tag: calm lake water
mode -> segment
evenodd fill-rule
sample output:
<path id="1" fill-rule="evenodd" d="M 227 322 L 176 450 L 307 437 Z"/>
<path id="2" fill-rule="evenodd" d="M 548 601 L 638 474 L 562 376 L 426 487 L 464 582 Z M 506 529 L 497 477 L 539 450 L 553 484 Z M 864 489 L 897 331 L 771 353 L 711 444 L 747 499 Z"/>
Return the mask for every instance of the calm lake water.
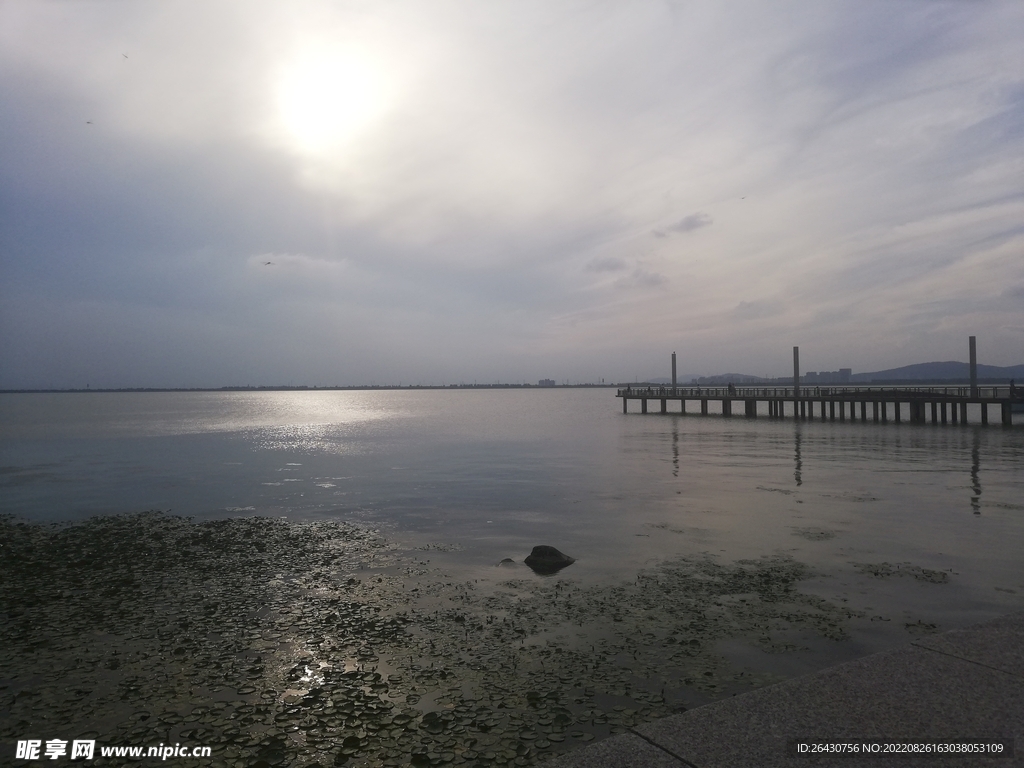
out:
<path id="1" fill-rule="evenodd" d="M 706 553 L 727 562 L 773 554 L 791 555 L 817 572 L 800 589 L 860 610 L 847 640 L 771 657 L 746 647 L 722 645 L 734 661 L 792 674 L 909 641 L 908 623 L 948 630 L 1024 607 L 1024 427 L 809 422 L 696 415 L 625 414 L 610 389 L 511 390 L 21 394 L 0 396 L 0 509 L 33 521 L 69 521 L 94 515 L 159 509 L 203 519 L 244 515 L 285 516 L 293 520 L 332 518 L 368 524 L 411 546 L 431 541 L 451 546 L 430 553 L 435 563 L 460 576 L 498 580 L 496 563 L 507 556 L 520 562 L 536 544 L 550 544 L 579 559 L 558 577 L 588 583 L 626 579 L 668 558 Z M 946 573 L 943 584 L 920 575 Z"/>

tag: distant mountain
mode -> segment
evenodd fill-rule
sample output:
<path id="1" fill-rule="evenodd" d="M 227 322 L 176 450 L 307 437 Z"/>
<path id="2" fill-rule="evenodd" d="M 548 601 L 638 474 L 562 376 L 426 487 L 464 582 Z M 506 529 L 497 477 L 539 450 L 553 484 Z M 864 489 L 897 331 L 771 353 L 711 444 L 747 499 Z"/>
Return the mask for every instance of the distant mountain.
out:
<path id="1" fill-rule="evenodd" d="M 915 364 L 881 371 L 854 374 L 850 377 L 852 382 L 929 380 L 969 380 L 970 374 L 969 363 L 952 361 Z M 978 364 L 978 379 L 1024 379 L 1024 365 L 1003 367 Z"/>

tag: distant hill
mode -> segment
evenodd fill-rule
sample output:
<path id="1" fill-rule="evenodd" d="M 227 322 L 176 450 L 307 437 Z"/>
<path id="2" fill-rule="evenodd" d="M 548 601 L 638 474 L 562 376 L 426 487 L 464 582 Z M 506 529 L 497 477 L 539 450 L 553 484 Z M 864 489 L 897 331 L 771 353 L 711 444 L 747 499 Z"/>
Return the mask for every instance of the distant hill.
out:
<path id="1" fill-rule="evenodd" d="M 970 380 L 970 365 L 965 362 L 947 361 L 915 364 L 881 371 L 853 374 L 850 380 L 856 382 L 887 381 L 944 380 Z M 978 379 L 1024 379 L 1024 365 L 1003 367 L 978 364 Z"/>

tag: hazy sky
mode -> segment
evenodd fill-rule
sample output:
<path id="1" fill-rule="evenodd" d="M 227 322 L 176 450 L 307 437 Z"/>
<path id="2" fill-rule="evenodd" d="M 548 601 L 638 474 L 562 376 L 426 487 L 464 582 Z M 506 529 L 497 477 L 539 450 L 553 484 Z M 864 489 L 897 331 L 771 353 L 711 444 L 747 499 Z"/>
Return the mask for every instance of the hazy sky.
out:
<path id="1" fill-rule="evenodd" d="M 409 383 L 627 380 L 668 374 L 669 352 L 678 352 L 680 374 L 787 374 L 796 344 L 805 370 L 876 370 L 916 362 L 967 358 L 967 336 L 977 335 L 981 363 L 1024 364 L 1024 2 L 919 0 L 689 1 L 233 2 L 60 2 L 0 1 L 0 387 Z"/>

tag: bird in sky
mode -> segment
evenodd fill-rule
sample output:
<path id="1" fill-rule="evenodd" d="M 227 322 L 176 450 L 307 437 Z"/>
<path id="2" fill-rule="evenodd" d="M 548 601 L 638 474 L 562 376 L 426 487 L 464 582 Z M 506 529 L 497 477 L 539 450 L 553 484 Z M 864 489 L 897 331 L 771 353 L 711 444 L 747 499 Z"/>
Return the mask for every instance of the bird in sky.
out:
<path id="1" fill-rule="evenodd" d="M 128 58 L 127 54 L 123 54 L 122 52 L 122 56 L 127 59 Z"/>
<path id="2" fill-rule="evenodd" d="M 268 262 L 264 262 L 264 265 L 271 265 L 274 263 L 270 261 L 266 261 Z"/>
<path id="3" fill-rule="evenodd" d="M 92 121 L 86 121 L 86 124 L 93 124 Z"/>

